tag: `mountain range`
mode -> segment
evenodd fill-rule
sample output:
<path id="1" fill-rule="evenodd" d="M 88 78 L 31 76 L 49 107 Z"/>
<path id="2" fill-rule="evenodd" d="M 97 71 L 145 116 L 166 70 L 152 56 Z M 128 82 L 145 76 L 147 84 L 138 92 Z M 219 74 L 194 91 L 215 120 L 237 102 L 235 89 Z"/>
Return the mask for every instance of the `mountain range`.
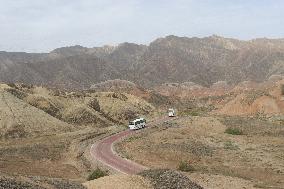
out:
<path id="1" fill-rule="evenodd" d="M 162 38 L 158 38 L 148 45 L 140 45 L 132 43 L 123 43 L 116 46 L 108 46 L 89 48 L 79 46 L 75 46 L 59 48 L 47 53 L 0 52 L 0 81 L 9 83 L 20 82 L 40 85 L 53 86 L 70 89 L 87 89 L 93 84 L 109 80 L 118 79 L 127 80 L 144 87 L 152 87 L 166 83 L 172 83 L 193 82 L 200 85 L 209 86 L 218 81 L 225 81 L 230 84 L 235 84 L 246 80 L 260 82 L 268 78 L 273 75 L 284 75 L 284 39 L 271 39 L 263 38 L 246 41 L 222 37 L 214 35 L 209 37 L 199 38 L 178 37 L 173 35 Z"/>

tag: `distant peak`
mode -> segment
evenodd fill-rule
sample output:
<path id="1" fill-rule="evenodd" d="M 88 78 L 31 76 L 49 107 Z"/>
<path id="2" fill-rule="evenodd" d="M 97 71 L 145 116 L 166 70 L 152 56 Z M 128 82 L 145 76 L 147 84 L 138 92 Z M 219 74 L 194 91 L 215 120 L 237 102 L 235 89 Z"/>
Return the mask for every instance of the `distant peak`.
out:
<path id="1" fill-rule="evenodd" d="M 75 46 L 70 46 L 58 48 L 53 50 L 53 51 L 50 52 L 53 53 L 64 55 L 67 55 L 80 54 L 85 52 L 89 50 L 87 49 L 89 48 L 78 45 L 73 45 Z"/>
<path id="2" fill-rule="evenodd" d="M 177 36 L 173 35 L 169 35 L 164 38 L 170 38 L 168 39 L 175 38 L 180 38 Z"/>
<path id="3" fill-rule="evenodd" d="M 224 37 L 214 34 L 209 37 L 210 38 L 216 38 L 221 39 L 219 38 L 223 39 Z"/>
<path id="4" fill-rule="evenodd" d="M 66 49 L 89 49 L 86 47 L 84 47 L 80 45 L 72 45 L 74 46 L 69 46 L 57 48 L 52 51 L 56 51 Z"/>

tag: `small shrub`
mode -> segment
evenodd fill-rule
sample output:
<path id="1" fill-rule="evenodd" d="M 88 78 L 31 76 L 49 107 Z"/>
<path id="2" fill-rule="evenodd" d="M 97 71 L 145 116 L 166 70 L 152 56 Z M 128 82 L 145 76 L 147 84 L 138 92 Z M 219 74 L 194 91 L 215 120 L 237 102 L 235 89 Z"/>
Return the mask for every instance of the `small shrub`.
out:
<path id="1" fill-rule="evenodd" d="M 231 141 L 226 141 L 224 144 L 224 149 L 231 150 L 238 150 L 239 149 L 238 145 L 235 144 Z"/>
<path id="2" fill-rule="evenodd" d="M 195 169 L 190 163 L 190 162 L 185 161 L 181 161 L 178 166 L 178 170 L 185 172 L 191 172 L 195 171 Z"/>
<path id="3" fill-rule="evenodd" d="M 95 98 L 93 98 L 93 99 L 89 101 L 88 105 L 93 109 L 99 112 L 100 112 L 101 108 L 100 110 L 100 106 L 99 101 Z"/>
<path id="4" fill-rule="evenodd" d="M 126 142 L 130 142 L 140 139 L 140 137 L 138 136 L 134 136 L 130 137 L 125 140 Z"/>
<path id="5" fill-rule="evenodd" d="M 21 88 L 32 89 L 33 87 L 33 85 L 31 84 L 27 84 L 21 83 L 20 86 Z"/>
<path id="6" fill-rule="evenodd" d="M 199 116 L 199 112 L 194 110 L 186 110 L 183 112 L 181 112 L 182 115 L 193 116 Z"/>
<path id="7" fill-rule="evenodd" d="M 113 94 L 109 94 L 108 97 L 110 97 L 122 100 L 123 101 L 125 101 L 129 98 L 127 96 L 121 93 L 111 93 Z"/>
<path id="8" fill-rule="evenodd" d="M 16 88 L 17 90 L 17 87 L 15 83 L 7 83 L 8 86 L 12 88 Z"/>
<path id="9" fill-rule="evenodd" d="M 5 89 L 5 90 L 16 97 L 20 99 L 23 99 L 28 96 L 27 94 L 17 89 L 11 88 L 7 88 L 9 89 Z"/>
<path id="10" fill-rule="evenodd" d="M 181 113 L 181 114 L 189 116 L 200 116 L 205 115 L 209 112 L 215 109 L 215 107 L 211 105 L 207 106 L 203 106 L 199 107 L 197 105 L 189 103 L 186 104 L 187 108 L 185 109 L 180 111 Z"/>
<path id="11" fill-rule="evenodd" d="M 235 128 L 230 127 L 226 129 L 225 132 L 225 133 L 233 135 L 242 135 L 243 133 L 240 129 L 236 128 Z"/>
<path id="12" fill-rule="evenodd" d="M 268 96 L 272 97 L 271 96 L 268 92 L 259 90 L 254 90 L 256 91 L 250 91 L 246 94 L 246 98 L 244 99 L 243 99 L 242 103 L 248 104 L 250 105 L 257 99 L 263 96 Z"/>
<path id="13" fill-rule="evenodd" d="M 54 89 L 50 91 L 50 95 L 56 96 L 60 96 L 61 94 L 60 90 L 56 89 Z"/>
<path id="14" fill-rule="evenodd" d="M 96 168 L 88 177 L 87 179 L 88 181 L 100 178 L 101 177 L 108 176 L 109 175 L 108 172 L 103 170 L 99 168 Z"/>
<path id="15" fill-rule="evenodd" d="M 121 114 L 121 119 L 130 120 L 134 119 L 138 117 L 138 115 L 135 111 L 128 109 L 126 109 L 122 111 Z"/>
<path id="16" fill-rule="evenodd" d="M 198 112 L 194 112 L 194 111 L 189 114 L 192 116 L 198 116 L 200 114 Z"/>
<path id="17" fill-rule="evenodd" d="M 23 138 L 29 135 L 28 134 L 25 130 L 24 127 L 24 125 L 20 124 L 14 122 L 7 131 L 8 132 L 4 133 L 4 138 L 7 139 L 14 139 Z"/>

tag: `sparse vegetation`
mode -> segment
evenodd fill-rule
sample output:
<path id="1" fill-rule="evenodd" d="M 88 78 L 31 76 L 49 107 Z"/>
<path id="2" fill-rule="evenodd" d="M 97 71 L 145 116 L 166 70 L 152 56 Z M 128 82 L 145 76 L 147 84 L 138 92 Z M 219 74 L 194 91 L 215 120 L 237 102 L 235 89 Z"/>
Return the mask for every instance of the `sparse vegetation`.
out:
<path id="1" fill-rule="evenodd" d="M 116 98 L 122 100 L 122 101 L 126 101 L 128 99 L 127 96 L 121 93 L 113 93 L 111 96 L 112 98 Z"/>
<path id="2" fill-rule="evenodd" d="M 188 115 L 194 116 L 198 116 L 199 114 L 199 113 L 195 111 L 192 111 L 188 112 Z"/>
<path id="3" fill-rule="evenodd" d="M 140 136 L 133 136 L 128 138 L 124 141 L 128 142 L 131 142 L 140 138 Z"/>
<path id="4" fill-rule="evenodd" d="M 15 123 L 12 123 L 10 127 L 6 132 L 6 134 L 5 132 L 3 137 L 2 134 L 1 132 L 0 137 L 0 138 L 2 137 L 6 138 L 4 139 L 12 139 L 12 138 L 14 139 L 23 138 L 28 136 L 28 133 L 24 130 L 24 126 L 20 124 L 18 124 L 14 122 Z"/>
<path id="5" fill-rule="evenodd" d="M 237 128 L 230 127 L 226 129 L 225 132 L 225 133 L 233 135 L 243 135 L 242 129 L 241 131 L 239 128 Z"/>
<path id="6" fill-rule="evenodd" d="M 259 90 L 254 91 L 253 89 L 252 91 L 250 91 L 246 94 L 246 98 L 243 101 L 243 103 L 246 103 L 250 105 L 258 98 L 262 96 L 268 96 L 272 97 L 271 96 L 268 92 Z"/>
<path id="7" fill-rule="evenodd" d="M 95 98 L 94 98 L 90 100 L 88 104 L 89 106 L 90 107 L 95 110 L 99 112 L 100 112 L 100 106 L 99 101 Z"/>
<path id="8" fill-rule="evenodd" d="M 231 141 L 226 141 L 224 144 L 224 149 L 231 150 L 238 150 L 239 149 L 238 145 L 237 145 Z"/>
<path id="9" fill-rule="evenodd" d="M 108 176 L 109 175 L 108 171 L 105 171 L 99 168 L 96 168 L 88 177 L 87 179 L 88 181 L 100 178 L 101 177 Z"/>
<path id="10" fill-rule="evenodd" d="M 192 102 L 188 102 L 187 104 L 186 102 L 187 109 L 181 110 L 180 113 L 181 115 L 196 116 L 206 115 L 206 114 L 214 109 L 214 107 L 212 106 L 203 106 L 199 107 Z"/>
<path id="11" fill-rule="evenodd" d="M 149 97 L 148 102 L 156 106 L 160 106 L 171 105 L 171 101 L 170 101 L 169 97 L 167 97 L 155 92 L 151 92 L 150 99 Z"/>
<path id="12" fill-rule="evenodd" d="M 12 88 L 17 88 L 16 84 L 14 83 L 7 83 L 8 86 Z"/>
<path id="13" fill-rule="evenodd" d="M 135 111 L 128 109 L 127 109 L 121 112 L 121 119 L 131 120 L 136 118 L 137 117 L 138 117 L 137 113 Z"/>
<path id="14" fill-rule="evenodd" d="M 86 189 L 82 184 L 69 180 L 65 179 L 55 178 L 51 178 L 35 176 L 28 176 L 30 177 L 22 176 L 17 176 L 13 177 L 9 176 L 0 176 L 0 188 L 3 189 L 3 188 L 8 189 L 44 189 L 48 188 L 59 189 L 67 188 L 72 189 Z"/>
<path id="15" fill-rule="evenodd" d="M 277 121 L 277 123 L 272 121 L 267 120 L 267 118 L 253 117 L 245 117 L 235 116 L 233 117 L 227 116 L 222 118 L 221 117 L 220 121 L 229 128 L 237 128 L 241 131 L 243 135 L 252 135 L 271 136 L 277 136 L 281 135 L 283 128 Z"/>
<path id="16" fill-rule="evenodd" d="M 189 161 L 181 161 L 178 166 L 178 170 L 186 172 L 194 172 L 195 170 L 195 169 L 191 164 Z"/>
<path id="17" fill-rule="evenodd" d="M 65 121 L 69 123 L 81 125 L 86 124 L 104 124 L 105 122 L 101 116 L 97 113 L 91 109 L 84 106 L 73 106 L 75 107 L 70 107 L 69 111 L 65 112 L 65 113 L 62 118 Z"/>
<path id="18" fill-rule="evenodd" d="M 138 174 L 140 175 L 149 179 L 151 179 L 150 180 L 154 187 L 154 189 L 203 189 L 203 187 L 193 182 L 186 176 L 178 172 L 167 169 L 158 169 L 154 170 L 147 170 L 140 173 Z"/>
<path id="19" fill-rule="evenodd" d="M 26 97 L 26 102 L 27 102 L 31 105 L 37 108 L 42 110 L 52 116 L 55 117 L 59 118 L 62 115 L 59 115 L 60 107 L 60 105 L 52 102 L 51 100 L 42 96 L 28 95 L 30 96 Z"/>
<path id="20" fill-rule="evenodd" d="M 28 96 L 27 95 L 27 94 L 17 89 L 13 88 L 10 88 L 5 90 L 10 93 L 16 97 L 20 99 L 22 99 Z"/>
<path id="21" fill-rule="evenodd" d="M 73 93 L 69 91 L 65 93 L 58 91 L 53 93 L 43 87 L 36 87 L 29 90 L 18 85 L 18 89 L 14 89 L 8 93 L 9 87 L 3 85 L 4 94 L 0 103 L 4 109 L 2 118 L 5 128 L 0 136 L 3 141 L 2 158 L 5 164 L 0 170 L 8 174 L 16 169 L 14 165 L 18 163 L 20 170 L 27 174 L 44 173 L 44 169 L 49 170 L 48 174 L 55 177 L 64 175 L 68 178 L 81 178 L 80 175 L 85 175 L 91 166 L 81 147 L 82 142 L 91 143 L 96 136 L 81 136 L 93 129 L 102 130 L 106 136 L 114 127 L 105 128 L 101 126 L 109 126 L 115 123 L 122 123 L 127 126 L 126 122 L 140 115 L 151 119 L 155 117 L 165 116 L 166 112 L 162 111 L 166 103 L 178 105 L 169 106 L 177 109 L 179 115 L 176 119 L 146 130 L 142 130 L 139 136 L 135 135 L 125 140 L 125 146 L 118 146 L 117 151 L 123 157 L 150 167 L 170 167 L 188 173 L 183 174 L 192 175 L 209 172 L 224 174 L 227 168 L 232 176 L 251 179 L 254 183 L 261 177 L 267 176 L 266 182 L 274 176 L 276 181 L 278 175 L 283 173 L 282 167 L 270 172 L 270 168 L 274 168 L 283 162 L 281 151 L 282 143 L 279 137 L 283 137 L 283 117 L 275 118 L 266 116 L 262 118 L 254 116 L 216 116 L 215 112 L 209 113 L 214 107 L 218 110 L 228 100 L 217 96 L 215 101 L 222 102 L 217 106 L 212 100 L 206 105 L 207 101 L 176 99 L 172 96 L 157 98 L 161 105 L 156 107 L 148 101 L 151 96 L 141 97 L 147 100 L 140 99 L 133 94 L 121 92 L 113 92 Z M 61 165 L 62 159 L 71 153 L 70 149 L 78 150 L 76 145 L 80 145 L 80 152 L 75 151 L 71 158 L 85 167 L 78 167 Z M 46 139 L 48 144 L 55 139 L 55 132 L 64 137 L 65 142 L 60 146 L 53 144 L 48 146 L 39 142 Z M 27 141 L 26 147 L 5 148 L 5 140 L 14 140 L 19 142 Z M 89 174 L 88 181 L 108 175 L 108 172 L 98 168 Z M 260 164 L 264 157 L 258 157 L 259 153 L 263 153 L 267 158 L 269 153 L 276 157 L 269 165 Z M 44 163 L 25 170 L 29 165 L 23 161 L 31 162 L 35 161 Z M 42 136 L 35 139 L 41 145 L 30 145 L 33 141 L 28 138 L 34 136 Z M 254 174 L 255 169 L 267 169 L 267 172 Z M 248 97 L 250 103 L 259 97 L 252 95 Z M 240 171 L 238 167 L 246 167 L 253 169 Z M 14 160 L 18 154 L 25 158 L 18 160 Z M 262 136 L 272 136 L 262 142 Z M 30 122 L 41 127 L 30 127 Z M 193 164 L 187 161 L 181 161 L 181 156 L 183 160 L 192 160 Z M 281 92 L 284 93 L 284 86 L 281 84 Z M 235 137 L 231 135 L 247 135 L 240 137 Z M 45 158 L 51 161 L 45 164 Z M 14 158 L 13 162 L 5 161 Z M 73 123 L 73 125 L 69 125 L 63 122 Z M 93 127 L 88 127 L 85 132 L 85 125 Z M 49 168 L 51 163 L 56 166 Z M 150 153 L 152 159 L 147 159 Z M 22 100 L 15 99 L 15 96 L 22 99 Z M 45 133 L 47 137 L 39 135 Z M 278 94 L 279 97 L 279 86 L 277 86 Z M 43 112 L 53 116 L 52 118 Z M 73 139 L 80 141 L 76 143 Z M 43 133 L 41 129 L 46 129 Z M 24 116 L 20 115 L 25 112 Z M 15 122 L 9 120 L 16 120 Z"/>

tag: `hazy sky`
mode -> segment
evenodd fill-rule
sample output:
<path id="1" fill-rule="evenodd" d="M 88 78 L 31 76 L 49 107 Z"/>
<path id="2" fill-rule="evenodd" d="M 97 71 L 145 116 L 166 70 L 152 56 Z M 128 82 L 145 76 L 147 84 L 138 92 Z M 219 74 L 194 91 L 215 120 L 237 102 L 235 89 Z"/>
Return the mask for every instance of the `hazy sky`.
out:
<path id="1" fill-rule="evenodd" d="M 284 0 L 0 0 L 0 50 L 11 51 L 46 52 L 58 47 L 74 45 L 77 44 L 88 47 L 99 46 L 106 44 L 115 44 L 127 41 L 131 42 L 147 44 L 156 38 L 168 35 L 188 36 L 189 37 L 195 36 L 199 37 L 208 36 L 214 34 L 242 39 L 248 39 L 261 37 L 278 38 L 284 38 Z"/>

